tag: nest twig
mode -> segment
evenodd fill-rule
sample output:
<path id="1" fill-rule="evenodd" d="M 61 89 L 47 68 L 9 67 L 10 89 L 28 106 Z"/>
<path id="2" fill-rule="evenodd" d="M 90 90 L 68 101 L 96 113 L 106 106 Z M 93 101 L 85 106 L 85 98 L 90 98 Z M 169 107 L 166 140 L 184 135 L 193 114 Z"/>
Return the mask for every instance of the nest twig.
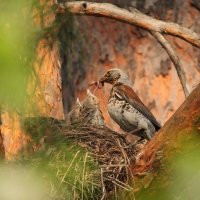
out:
<path id="1" fill-rule="evenodd" d="M 28 131 L 31 132 L 31 130 L 35 133 L 38 129 L 45 133 L 45 143 L 50 144 L 54 144 L 58 136 L 67 141 L 71 141 L 86 149 L 90 155 L 98 162 L 100 169 L 100 176 L 101 174 L 99 185 L 101 185 L 102 200 L 106 198 L 111 192 L 116 192 L 117 188 L 121 188 L 125 190 L 131 191 L 133 189 L 129 184 L 129 180 L 133 181 L 133 176 L 130 169 L 132 164 L 134 164 L 136 158 L 140 149 L 138 149 L 138 145 L 131 144 L 125 139 L 124 135 L 118 133 L 113 131 L 106 127 L 95 127 L 91 126 L 79 125 L 74 126 L 68 125 L 63 121 L 55 121 L 51 118 L 38 118 L 34 119 L 31 119 L 31 127 L 28 122 Z M 39 126 L 44 123 L 46 128 L 41 129 Z M 55 135 L 56 131 L 60 134 Z M 52 130 L 52 133 L 51 133 L 47 130 Z"/>
<path id="2" fill-rule="evenodd" d="M 101 171 L 102 199 L 104 199 L 106 193 L 114 191 L 115 186 L 126 190 L 133 190 L 128 184 L 129 177 L 132 177 L 130 166 L 135 160 L 135 156 L 137 152 L 135 145 L 131 145 L 125 140 L 124 136 L 111 130 L 106 127 L 77 127 L 73 129 L 63 128 L 62 132 L 67 139 L 72 139 L 76 141 L 80 146 L 86 148 L 94 158 L 98 161 Z"/>

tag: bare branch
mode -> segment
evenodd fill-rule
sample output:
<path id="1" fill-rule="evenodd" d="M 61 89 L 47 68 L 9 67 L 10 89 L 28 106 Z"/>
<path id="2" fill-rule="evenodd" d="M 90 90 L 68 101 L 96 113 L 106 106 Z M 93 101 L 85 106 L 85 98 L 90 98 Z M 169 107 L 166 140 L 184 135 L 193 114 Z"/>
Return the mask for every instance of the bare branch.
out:
<path id="1" fill-rule="evenodd" d="M 67 9 L 74 14 L 79 14 L 92 15 L 101 16 L 114 19 L 125 22 L 130 24 L 139 26 L 150 31 L 154 31 L 167 34 L 173 35 L 177 37 L 181 38 L 198 47 L 200 47 L 200 35 L 187 28 L 186 28 L 175 23 L 160 21 L 162 20 L 157 20 L 151 17 L 136 11 L 132 10 L 131 12 L 125 9 L 120 8 L 114 5 L 107 3 L 95 3 L 83 1 L 77 1 L 75 2 L 67 2 L 62 4 L 58 4 L 58 12 L 62 12 L 66 10 Z"/>
<path id="2" fill-rule="evenodd" d="M 186 77 L 185 73 L 179 58 L 175 51 L 171 45 L 161 33 L 153 31 L 151 31 L 151 33 L 161 45 L 166 51 L 168 54 L 174 65 L 181 83 L 184 93 L 186 97 L 188 96 L 190 92 L 189 87 L 187 84 Z"/>

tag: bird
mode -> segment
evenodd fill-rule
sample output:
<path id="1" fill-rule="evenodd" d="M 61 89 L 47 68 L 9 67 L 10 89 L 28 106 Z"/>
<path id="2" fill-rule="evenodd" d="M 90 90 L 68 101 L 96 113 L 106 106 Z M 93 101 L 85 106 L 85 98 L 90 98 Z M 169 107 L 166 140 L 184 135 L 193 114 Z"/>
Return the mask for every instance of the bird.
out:
<path id="1" fill-rule="evenodd" d="M 75 104 L 72 108 L 72 109 L 68 114 L 66 118 L 66 120 L 67 124 L 74 125 L 78 124 L 76 123 L 80 123 L 79 120 L 80 122 L 80 117 L 81 113 L 82 105 L 78 97 Z"/>
<path id="2" fill-rule="evenodd" d="M 105 123 L 103 115 L 100 109 L 100 100 L 93 94 L 91 92 L 88 88 L 87 90 L 87 94 L 83 101 L 81 103 L 78 97 L 75 105 L 74 105 L 72 109 L 69 113 L 66 120 L 69 125 L 74 125 L 79 126 L 84 125 L 101 126 L 105 126 Z"/>
<path id="3" fill-rule="evenodd" d="M 106 83 L 112 84 L 112 87 L 108 103 L 108 111 L 111 118 L 119 125 L 121 129 L 129 133 L 131 133 L 143 139 L 151 140 L 154 135 L 161 127 L 161 126 L 151 112 L 143 103 L 131 87 L 131 82 L 128 76 L 125 72 L 120 69 L 116 68 L 112 68 L 105 73 L 102 78 L 99 79 L 98 84 L 102 86 Z"/>
<path id="4" fill-rule="evenodd" d="M 87 91 L 87 95 L 85 99 L 84 99 L 82 103 L 81 114 L 82 121 L 86 124 L 88 124 L 94 126 L 105 126 L 105 123 L 103 115 L 101 110 L 100 109 L 100 100 L 93 94 L 91 92 L 88 88 Z"/>

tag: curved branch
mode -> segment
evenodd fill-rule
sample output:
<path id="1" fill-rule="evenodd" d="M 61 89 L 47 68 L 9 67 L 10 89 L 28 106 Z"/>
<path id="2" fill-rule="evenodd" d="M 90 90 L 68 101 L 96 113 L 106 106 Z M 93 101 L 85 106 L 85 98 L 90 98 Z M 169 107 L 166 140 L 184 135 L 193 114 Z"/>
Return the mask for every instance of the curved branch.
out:
<path id="1" fill-rule="evenodd" d="M 173 35 L 177 37 L 181 38 L 196 46 L 200 48 L 200 35 L 187 28 L 186 28 L 175 23 L 170 22 L 166 22 L 159 20 L 157 20 L 151 17 L 136 11 L 136 10 L 131 11 L 131 12 L 125 9 L 120 8 L 114 5 L 107 3 L 95 3 L 83 1 L 78 1 L 74 2 L 67 2 L 62 4 L 58 4 L 58 12 L 62 12 L 66 10 L 67 9 L 74 14 L 79 14 L 92 15 L 101 16 L 118 20 L 130 24 L 139 26 L 150 31 L 154 31 L 167 34 Z"/>
<path id="2" fill-rule="evenodd" d="M 151 33 L 161 45 L 166 51 L 168 54 L 174 65 L 181 83 L 184 93 L 186 97 L 188 96 L 190 92 L 189 87 L 187 84 L 186 80 L 186 76 L 183 68 L 179 58 L 175 51 L 171 45 L 161 33 L 153 31 L 151 31 Z"/>

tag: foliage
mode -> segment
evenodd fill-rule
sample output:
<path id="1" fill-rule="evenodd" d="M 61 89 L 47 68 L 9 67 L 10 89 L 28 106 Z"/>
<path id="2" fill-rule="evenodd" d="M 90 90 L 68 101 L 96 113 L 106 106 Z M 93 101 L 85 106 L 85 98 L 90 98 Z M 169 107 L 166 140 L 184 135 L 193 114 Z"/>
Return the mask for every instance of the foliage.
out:
<path id="1" fill-rule="evenodd" d="M 178 142 L 173 148 L 168 152 L 168 156 L 163 164 L 159 168 L 159 170 L 155 172 L 155 176 L 153 176 L 152 183 L 150 183 L 148 188 L 141 190 L 137 196 L 136 194 L 136 199 L 143 200 L 148 198 L 150 200 L 160 200 L 158 199 L 167 200 L 169 199 L 174 200 L 180 199 L 183 200 L 194 199 L 199 199 L 199 195 L 200 173 L 199 174 L 200 163 L 199 156 L 200 152 L 200 148 L 199 131 L 195 129 L 191 130 L 184 130 L 179 134 L 185 136 L 183 137 L 177 138 Z"/>
<path id="2" fill-rule="evenodd" d="M 11 162 L 2 167 L 4 175 L 12 173 L 17 173 L 15 185 L 23 185 L 26 191 L 19 189 L 19 193 L 20 199 L 33 199 L 32 195 L 38 200 L 48 199 L 47 200 L 94 199 L 99 199 L 101 195 L 101 191 L 100 170 L 98 164 L 86 150 L 87 149 L 82 148 L 76 143 L 71 140 L 66 140 L 63 136 L 59 129 L 61 122 L 51 118 L 33 118 L 26 121 L 24 128 L 32 135 L 32 141 L 22 153 L 21 151 L 21 156 L 17 161 Z M 0 188 L 0 199 L 5 199 L 9 197 L 13 200 L 16 200 L 16 196 L 12 198 L 9 196 L 10 192 L 5 190 L 5 184 L 12 186 L 13 183 L 13 177 L 10 181 L 4 179 L 0 180 L 0 185 L 2 192 Z M 28 182 L 26 185 L 27 179 L 22 177 L 28 177 Z M 13 191 L 18 187 L 13 186 Z M 33 190 L 35 194 L 32 194 Z M 8 170 L 4 169 L 8 168 Z"/>
<path id="3" fill-rule="evenodd" d="M 98 192 L 100 192 L 98 182 L 99 172 L 96 164 L 89 154 L 79 147 L 73 144 L 68 143 L 60 141 L 55 144 L 50 146 L 47 151 L 41 151 L 36 154 L 31 158 L 27 160 L 29 164 L 28 165 L 33 170 L 40 174 L 47 189 L 48 196 L 52 199 L 88 199 L 93 199 L 95 196 L 98 197 Z"/>
<path id="4" fill-rule="evenodd" d="M 2 1 L 0 4 L 1 13 L 0 14 L 0 44 L 1 42 L 0 51 L 0 104 L 4 104 L 8 105 L 12 107 L 21 107 L 24 103 L 24 98 L 26 93 L 26 89 L 28 77 L 32 68 L 33 61 L 35 56 L 36 40 L 35 30 L 31 14 L 31 10 L 30 1 L 22 0 L 21 2 L 12 0 L 10 1 Z"/>
<path id="5" fill-rule="evenodd" d="M 87 152 L 84 151 L 80 148 L 75 145 L 63 143 L 59 142 L 59 143 L 49 147 L 48 151 L 44 151 L 40 150 L 39 152 L 28 158 L 1 166 L 1 170 L 0 191 L 0 199 L 5 199 L 9 198 L 10 200 L 23 199 L 33 199 L 33 197 L 38 197 L 35 199 L 40 200 L 45 199 L 49 200 L 82 199 L 93 199 L 98 198 L 100 192 L 98 182 L 99 173 L 97 165 Z M 16 176 L 15 181 L 10 177 L 9 173 L 16 174 L 13 176 Z M 16 191 L 18 187 L 19 191 L 16 195 L 11 195 L 9 194 Z M 19 189 L 23 184 L 24 189 Z M 6 187 L 11 188 L 7 191 Z M 15 182 L 15 185 L 12 183 Z M 29 191 L 27 194 L 27 190 Z"/>

